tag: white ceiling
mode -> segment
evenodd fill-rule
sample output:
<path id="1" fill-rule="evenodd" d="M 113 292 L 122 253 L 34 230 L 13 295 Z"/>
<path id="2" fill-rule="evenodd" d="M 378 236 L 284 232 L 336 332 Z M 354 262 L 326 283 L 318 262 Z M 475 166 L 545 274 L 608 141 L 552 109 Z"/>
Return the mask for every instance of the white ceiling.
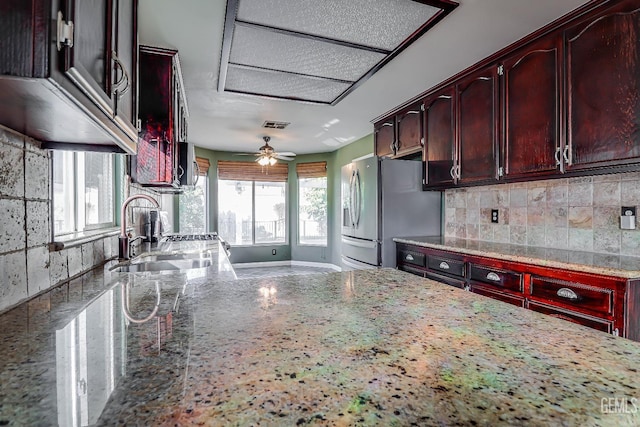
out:
<path id="1" fill-rule="evenodd" d="M 141 44 L 177 49 L 180 55 L 189 111 L 189 141 L 198 146 L 222 151 L 243 152 L 256 151 L 262 144 L 262 135 L 270 135 L 275 151 L 290 151 L 300 154 L 332 151 L 371 133 L 373 129 L 372 120 L 440 82 L 583 4 L 587 0 L 459 0 L 460 6 L 372 77 L 335 106 L 318 105 L 217 92 L 226 0 L 139 0 L 139 40 Z M 265 120 L 292 122 L 285 130 L 265 129 L 261 127 Z"/>

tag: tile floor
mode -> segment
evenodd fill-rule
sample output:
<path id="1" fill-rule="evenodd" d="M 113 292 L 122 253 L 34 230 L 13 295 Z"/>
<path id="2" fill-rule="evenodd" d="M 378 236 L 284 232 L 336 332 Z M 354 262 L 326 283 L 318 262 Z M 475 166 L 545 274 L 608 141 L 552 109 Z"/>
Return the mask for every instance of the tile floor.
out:
<path id="1" fill-rule="evenodd" d="M 237 265 L 233 265 L 238 279 L 252 278 L 271 277 L 290 275 L 303 275 L 333 272 L 337 271 L 331 268 L 321 267 L 299 266 L 294 265 L 290 266 L 271 266 L 257 267 L 239 268 Z"/>

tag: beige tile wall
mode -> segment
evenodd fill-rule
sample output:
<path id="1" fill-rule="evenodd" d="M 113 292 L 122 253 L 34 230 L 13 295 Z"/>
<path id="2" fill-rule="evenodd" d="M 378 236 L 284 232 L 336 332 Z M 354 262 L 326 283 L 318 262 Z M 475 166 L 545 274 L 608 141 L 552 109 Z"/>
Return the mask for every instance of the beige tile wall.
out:
<path id="1" fill-rule="evenodd" d="M 118 236 L 98 237 L 94 240 L 71 246 L 59 251 L 50 251 L 49 246 L 51 240 L 50 151 L 40 149 L 39 142 L 8 129 L 0 126 L 0 312 L 12 307 L 70 279 L 76 277 L 118 255 Z M 124 194 L 145 193 L 156 196 L 148 190 L 131 186 Z M 137 209 L 131 208 L 130 215 L 136 220 L 134 213 L 148 211 L 148 207 Z"/>
<path id="2" fill-rule="evenodd" d="M 445 190 L 445 236 L 515 244 L 640 256 L 640 229 L 628 231 L 619 229 L 621 206 L 635 206 L 640 214 L 640 172 L 550 180 Z M 499 224 L 493 224 L 490 220 L 491 209 L 499 209 Z"/>

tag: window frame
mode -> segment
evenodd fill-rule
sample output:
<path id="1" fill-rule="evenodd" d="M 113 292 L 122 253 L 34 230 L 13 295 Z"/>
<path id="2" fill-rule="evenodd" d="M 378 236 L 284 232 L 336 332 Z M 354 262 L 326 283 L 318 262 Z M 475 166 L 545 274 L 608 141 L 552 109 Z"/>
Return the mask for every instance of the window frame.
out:
<path id="1" fill-rule="evenodd" d="M 119 198 L 119 182 L 117 178 L 121 160 L 115 153 L 100 153 L 111 157 L 112 221 L 92 224 L 87 224 L 86 219 L 86 197 L 85 192 L 86 180 L 84 168 L 85 164 L 85 152 L 70 151 L 61 151 L 54 151 L 51 157 L 51 169 L 52 173 L 51 186 L 51 203 L 52 207 L 51 224 L 51 234 L 52 240 L 72 238 L 87 232 L 112 228 L 116 227 L 119 220 L 117 207 Z M 72 205 L 73 211 L 69 217 L 73 220 L 72 231 L 57 232 L 55 224 L 56 220 L 56 208 L 55 183 L 54 179 L 55 175 L 56 161 L 55 157 L 58 153 L 71 156 L 72 174 L 70 189 L 73 196 Z"/>
<path id="2" fill-rule="evenodd" d="M 209 193 L 211 184 L 210 182 L 208 172 L 198 174 L 197 180 L 193 187 L 195 187 L 202 182 L 203 184 L 204 206 L 204 229 L 203 233 L 209 233 L 210 227 L 210 221 L 209 223 L 210 215 Z M 180 233 L 184 233 L 181 222 L 183 220 L 181 212 L 182 193 L 178 197 L 178 224 L 180 231 Z M 188 232 L 192 234 L 194 233 Z"/>
<path id="3" fill-rule="evenodd" d="M 217 179 L 218 188 L 217 195 L 216 230 L 220 234 L 220 192 L 219 190 L 221 182 L 240 182 L 251 183 L 251 212 L 252 216 L 251 221 L 252 226 L 251 235 L 252 243 L 248 244 L 244 243 L 235 243 L 233 247 L 257 247 L 272 246 L 276 245 L 281 246 L 285 246 L 289 244 L 290 226 L 289 203 L 289 183 L 286 181 L 265 181 L 229 179 Z M 264 242 L 256 243 L 256 184 L 280 184 L 281 182 L 284 187 L 284 207 L 285 219 L 284 229 L 285 233 L 283 242 Z M 225 236 L 220 237 L 225 238 Z"/>
<path id="4" fill-rule="evenodd" d="M 328 178 L 326 175 L 322 177 L 298 177 L 298 192 L 297 199 L 298 203 L 297 210 L 297 217 L 298 221 L 297 228 L 297 246 L 320 247 L 328 247 L 329 240 L 328 221 L 329 208 L 328 203 Z M 300 226 L 301 222 L 301 210 L 302 206 L 301 201 L 301 192 L 304 187 L 300 184 L 304 180 L 312 180 L 315 179 L 325 179 L 325 196 L 327 200 L 325 208 L 326 222 L 325 226 L 326 228 L 323 243 L 313 244 L 315 243 L 301 242 L 302 231 Z"/>

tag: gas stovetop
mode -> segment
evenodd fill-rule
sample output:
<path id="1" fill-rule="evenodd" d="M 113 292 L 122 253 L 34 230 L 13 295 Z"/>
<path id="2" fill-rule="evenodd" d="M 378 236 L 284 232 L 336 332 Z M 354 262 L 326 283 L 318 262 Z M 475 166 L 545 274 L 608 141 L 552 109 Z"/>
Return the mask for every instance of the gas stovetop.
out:
<path id="1" fill-rule="evenodd" d="M 204 241 L 217 240 L 218 238 L 217 233 L 203 233 L 201 234 L 179 234 L 169 235 L 162 238 L 162 241 L 169 242 L 192 241 Z"/>

